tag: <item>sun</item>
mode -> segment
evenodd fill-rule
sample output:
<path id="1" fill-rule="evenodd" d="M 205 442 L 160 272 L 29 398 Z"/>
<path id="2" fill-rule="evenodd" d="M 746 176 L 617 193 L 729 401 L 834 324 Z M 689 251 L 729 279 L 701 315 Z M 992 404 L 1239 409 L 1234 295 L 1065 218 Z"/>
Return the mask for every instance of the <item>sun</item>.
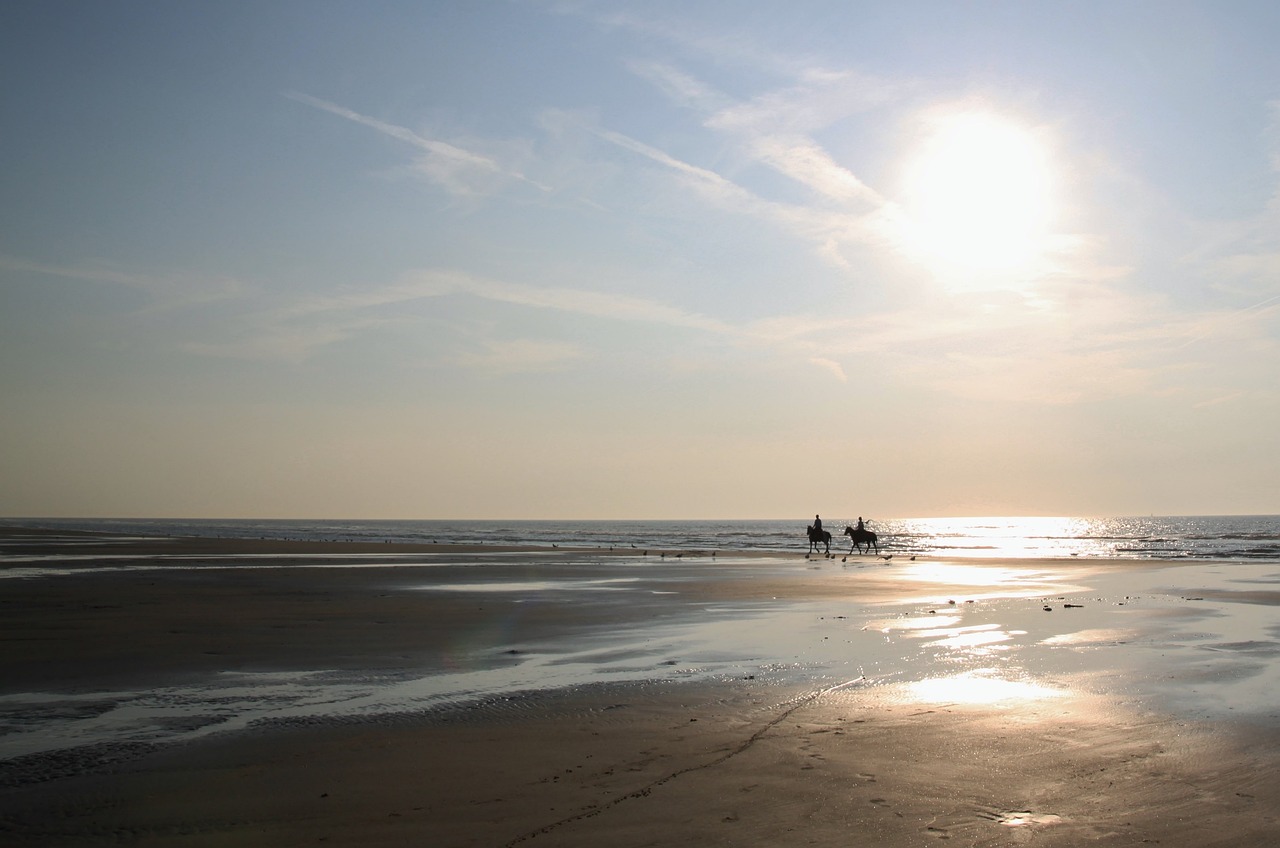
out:
<path id="1" fill-rule="evenodd" d="M 1032 129 L 992 112 L 966 110 L 929 115 L 922 140 L 906 159 L 902 191 L 903 228 L 909 254 L 941 274 L 953 278 L 992 277 L 1025 271 L 1044 255 L 1053 222 L 1054 200 L 1053 170 L 1048 149 Z"/>

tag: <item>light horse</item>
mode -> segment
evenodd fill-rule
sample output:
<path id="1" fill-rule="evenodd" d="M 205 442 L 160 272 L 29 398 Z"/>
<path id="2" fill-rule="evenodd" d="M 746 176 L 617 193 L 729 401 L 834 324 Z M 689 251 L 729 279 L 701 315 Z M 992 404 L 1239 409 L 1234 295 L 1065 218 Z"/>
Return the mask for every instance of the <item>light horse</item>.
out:
<path id="1" fill-rule="evenodd" d="M 821 543 L 825 546 L 825 552 L 830 554 L 830 544 L 832 537 L 830 532 L 823 530 L 815 530 L 811 524 L 807 529 L 807 533 L 809 541 L 809 552 L 812 553 L 816 551 L 817 545 Z"/>
<path id="2" fill-rule="evenodd" d="M 867 553 L 874 547 L 876 553 L 879 553 L 876 533 L 865 529 L 856 529 L 847 525 L 843 533 L 851 538 L 851 554 L 856 547 L 859 553 L 863 552 L 862 546 L 865 545 Z"/>

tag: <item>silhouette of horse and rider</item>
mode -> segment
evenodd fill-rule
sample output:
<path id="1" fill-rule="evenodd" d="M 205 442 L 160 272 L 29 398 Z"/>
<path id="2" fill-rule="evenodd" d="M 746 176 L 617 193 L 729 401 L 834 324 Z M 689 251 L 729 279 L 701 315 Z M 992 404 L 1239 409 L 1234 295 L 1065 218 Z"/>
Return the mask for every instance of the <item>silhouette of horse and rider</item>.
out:
<path id="1" fill-rule="evenodd" d="M 856 550 L 860 553 L 869 552 L 873 549 L 879 554 L 877 534 L 865 528 L 863 519 L 859 516 L 856 527 L 846 526 L 843 534 L 851 537 L 851 554 Z M 825 553 L 830 553 L 831 533 L 823 529 L 820 516 L 815 515 L 815 522 L 806 529 L 810 544 L 809 553 L 815 552 L 819 544 L 823 544 Z"/>

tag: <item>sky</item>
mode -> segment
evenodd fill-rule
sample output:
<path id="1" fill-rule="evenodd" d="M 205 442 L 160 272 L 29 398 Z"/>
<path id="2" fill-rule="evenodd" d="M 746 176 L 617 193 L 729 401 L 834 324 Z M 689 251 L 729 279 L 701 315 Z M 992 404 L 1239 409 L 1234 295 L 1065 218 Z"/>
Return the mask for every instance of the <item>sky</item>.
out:
<path id="1" fill-rule="evenodd" d="M 1273 2 L 570 2 L 174 2 L 10 0 L 0 13 L 0 516 L 92 517 L 475 518 L 719 518 L 1254 514 L 1280 513 L 1280 7 Z"/>

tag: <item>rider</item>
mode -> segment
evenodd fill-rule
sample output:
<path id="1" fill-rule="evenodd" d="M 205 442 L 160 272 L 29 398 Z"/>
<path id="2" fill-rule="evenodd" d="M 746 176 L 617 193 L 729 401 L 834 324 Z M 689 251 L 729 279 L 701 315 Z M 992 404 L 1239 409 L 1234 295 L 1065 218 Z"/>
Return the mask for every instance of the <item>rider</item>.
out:
<path id="1" fill-rule="evenodd" d="M 863 518 L 859 517 L 857 521 L 856 531 L 861 531 L 865 530 Z"/>
<path id="2" fill-rule="evenodd" d="M 821 520 L 819 515 L 815 514 L 815 519 L 813 525 L 813 531 L 816 533 L 821 533 L 823 529 Z"/>

